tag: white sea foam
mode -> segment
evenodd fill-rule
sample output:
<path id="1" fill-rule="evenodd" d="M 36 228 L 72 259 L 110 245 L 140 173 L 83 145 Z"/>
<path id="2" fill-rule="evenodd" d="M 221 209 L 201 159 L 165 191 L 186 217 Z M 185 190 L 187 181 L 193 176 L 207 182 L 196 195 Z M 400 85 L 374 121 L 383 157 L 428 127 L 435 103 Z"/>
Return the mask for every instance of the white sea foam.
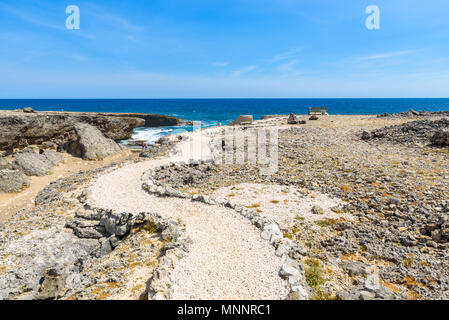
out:
<path id="1" fill-rule="evenodd" d="M 132 136 L 132 139 L 137 140 L 141 140 L 145 141 L 149 144 L 153 144 L 160 138 L 168 134 L 172 133 L 175 129 L 167 128 L 139 128 L 134 131 L 134 132 Z"/>
<path id="2" fill-rule="evenodd" d="M 178 134 L 193 130 L 193 126 L 181 126 L 177 127 L 143 127 L 135 129 L 132 136 L 132 140 L 146 141 L 150 145 L 154 144 L 157 140 L 164 136 L 174 134 Z M 201 122 L 201 127 L 208 127 L 217 125 L 219 123 L 216 121 L 209 121 L 207 122 Z M 127 144 L 126 139 L 120 143 Z"/>

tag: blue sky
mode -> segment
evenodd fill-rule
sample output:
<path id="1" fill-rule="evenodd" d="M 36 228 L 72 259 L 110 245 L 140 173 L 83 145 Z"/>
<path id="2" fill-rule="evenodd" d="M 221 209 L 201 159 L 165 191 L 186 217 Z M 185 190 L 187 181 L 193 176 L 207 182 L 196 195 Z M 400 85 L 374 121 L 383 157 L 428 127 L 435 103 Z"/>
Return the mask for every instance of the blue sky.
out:
<path id="1" fill-rule="evenodd" d="M 310 97 L 449 97 L 449 0 L 228 0 L 144 0 L 62 1 L 0 0 L 0 98 L 155 98 Z M 365 8 L 373 3 L 380 8 L 381 30 L 367 30 Z M 76 4 L 80 9 L 81 30 L 67 30 L 65 7 Z"/>

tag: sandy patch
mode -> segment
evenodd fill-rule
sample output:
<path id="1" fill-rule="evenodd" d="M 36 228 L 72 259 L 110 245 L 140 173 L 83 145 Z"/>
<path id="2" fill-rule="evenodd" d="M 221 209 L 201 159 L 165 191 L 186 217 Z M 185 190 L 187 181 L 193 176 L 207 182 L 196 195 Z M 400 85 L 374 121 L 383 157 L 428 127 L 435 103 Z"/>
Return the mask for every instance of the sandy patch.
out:
<path id="1" fill-rule="evenodd" d="M 30 208 L 34 207 L 34 200 L 36 195 L 51 182 L 64 177 L 83 171 L 90 170 L 104 166 L 105 166 L 113 162 L 123 161 L 130 158 L 136 157 L 137 156 L 127 151 L 125 152 L 108 158 L 102 161 L 86 161 L 68 154 L 64 153 L 64 162 L 55 167 L 52 174 L 40 177 L 31 177 L 30 187 L 18 193 L 0 194 L 0 222 L 6 220 L 18 211 L 26 208 Z"/>
<path id="2" fill-rule="evenodd" d="M 276 221 L 282 229 L 291 229 L 298 220 L 315 221 L 326 219 L 338 219 L 352 220 L 354 219 L 352 215 L 343 212 L 337 213 L 331 210 L 331 208 L 340 206 L 344 203 L 339 199 L 330 197 L 317 191 L 309 195 L 304 195 L 297 189 L 293 187 L 276 185 L 243 183 L 234 186 L 219 188 L 211 194 L 217 197 L 229 199 L 240 205 L 255 208 L 262 215 L 270 218 Z M 312 206 L 317 206 L 323 209 L 323 214 L 316 214 L 312 213 Z"/>

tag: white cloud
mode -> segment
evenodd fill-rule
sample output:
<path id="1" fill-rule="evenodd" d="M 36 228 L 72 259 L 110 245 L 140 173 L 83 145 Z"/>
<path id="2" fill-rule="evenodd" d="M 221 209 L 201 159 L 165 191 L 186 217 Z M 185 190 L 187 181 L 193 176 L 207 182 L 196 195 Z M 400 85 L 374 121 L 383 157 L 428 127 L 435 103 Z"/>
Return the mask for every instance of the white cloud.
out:
<path id="1" fill-rule="evenodd" d="M 406 50 L 402 51 L 396 51 L 384 53 L 381 53 L 373 55 L 362 57 L 361 57 L 358 59 L 364 61 L 366 60 L 370 60 L 385 59 L 393 57 L 407 55 L 415 52 L 418 50 Z"/>
<path id="2" fill-rule="evenodd" d="M 246 74 L 258 68 L 254 65 L 250 65 L 237 70 L 233 71 L 230 76 L 233 77 L 238 77 L 242 75 Z"/>
<path id="3" fill-rule="evenodd" d="M 302 48 L 292 48 L 292 49 L 276 55 L 266 60 L 269 63 L 274 63 L 289 59 L 293 58 L 298 56 L 298 53 L 302 51 Z"/>
<path id="4" fill-rule="evenodd" d="M 388 74 L 371 77 L 345 77 L 332 79 L 316 77 L 287 78 L 262 76 L 250 76 L 242 78 L 234 78 L 215 76 L 202 76 L 140 72 L 109 72 L 103 73 L 87 72 L 44 72 L 14 69 L 14 72 L 7 72 L 0 74 L 1 98 L 199 98 L 236 98 L 303 97 L 307 98 L 322 97 L 333 98 L 356 97 L 446 97 L 449 84 L 449 71 L 442 71 L 437 74 L 412 74 L 396 75 Z M 23 87 L 27 88 L 25 93 Z"/>
<path id="5" fill-rule="evenodd" d="M 231 63 L 224 61 L 217 61 L 209 63 L 213 66 L 218 67 L 225 67 L 229 65 Z"/>

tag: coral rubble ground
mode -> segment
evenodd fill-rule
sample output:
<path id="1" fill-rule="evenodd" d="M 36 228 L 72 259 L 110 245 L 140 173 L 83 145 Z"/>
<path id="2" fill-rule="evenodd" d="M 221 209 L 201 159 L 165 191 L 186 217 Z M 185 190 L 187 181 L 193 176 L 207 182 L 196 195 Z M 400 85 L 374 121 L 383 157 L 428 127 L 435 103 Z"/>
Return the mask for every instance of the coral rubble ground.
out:
<path id="1" fill-rule="evenodd" d="M 34 207 L 21 210 L 0 226 L 0 299 L 156 299 L 160 298 L 327 299 L 449 299 L 449 128 L 448 113 L 426 113 L 412 111 L 400 114 L 376 116 L 319 116 L 315 120 L 299 115 L 265 117 L 260 121 L 235 123 L 237 129 L 274 128 L 278 130 L 278 171 L 270 175 L 261 175 L 259 165 L 252 163 L 226 164 L 210 161 L 174 161 L 173 147 L 188 142 L 189 134 L 165 138 L 140 158 L 74 174 L 51 183 L 36 196 Z M 23 172 L 38 174 L 47 167 L 32 165 L 39 161 L 50 163 L 48 171 L 62 159 L 53 151 L 34 152 L 16 153 L 15 163 L 2 160 L 0 181 L 20 167 L 20 176 L 13 178 L 19 190 L 30 183 Z M 121 151 L 108 139 L 109 150 L 96 150 L 98 132 L 92 132 L 87 143 L 75 138 L 73 148 L 82 154 L 106 156 Z M 218 128 L 206 129 L 211 148 L 227 148 Z"/>

